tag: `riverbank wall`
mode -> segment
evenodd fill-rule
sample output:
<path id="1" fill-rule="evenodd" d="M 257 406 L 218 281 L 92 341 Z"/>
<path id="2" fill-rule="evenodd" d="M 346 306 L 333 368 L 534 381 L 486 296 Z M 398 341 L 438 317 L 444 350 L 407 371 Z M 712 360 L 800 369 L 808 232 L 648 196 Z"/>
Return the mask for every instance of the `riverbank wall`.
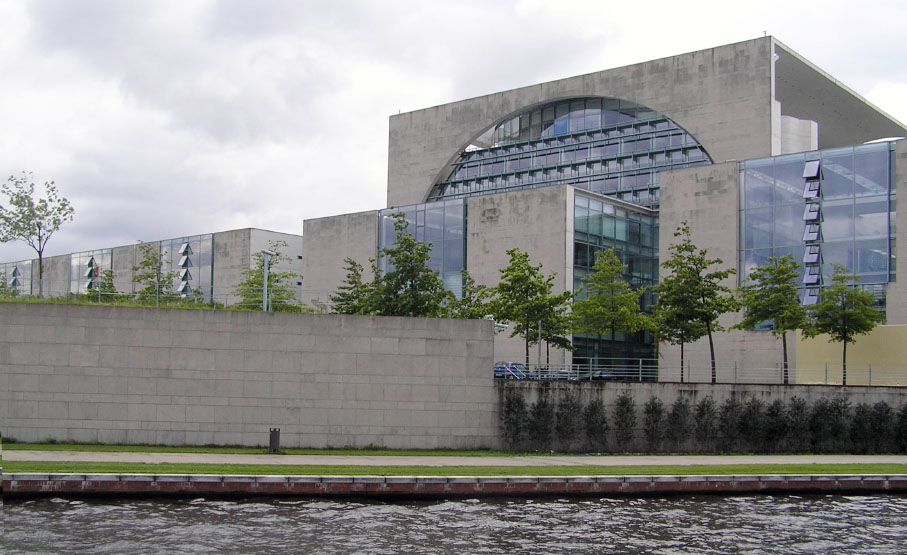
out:
<path id="1" fill-rule="evenodd" d="M 3 495 L 7 500 L 54 496 L 70 497 L 249 497 L 258 496 L 281 497 L 359 497 L 388 499 L 577 496 L 659 496 L 689 494 L 739 495 L 789 493 L 907 493 L 907 475 L 734 475 L 654 476 L 518 476 L 504 477 L 332 476 L 280 476 L 105 474 L 17 474 L 3 474 Z"/>

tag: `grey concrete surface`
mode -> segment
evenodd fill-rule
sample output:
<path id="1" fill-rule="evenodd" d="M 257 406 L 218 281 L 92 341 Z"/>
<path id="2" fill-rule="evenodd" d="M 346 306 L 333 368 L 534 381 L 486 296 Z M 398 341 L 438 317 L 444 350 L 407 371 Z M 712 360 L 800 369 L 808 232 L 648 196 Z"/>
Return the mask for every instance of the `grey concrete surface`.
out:
<path id="1" fill-rule="evenodd" d="M 456 466 L 576 466 L 597 465 L 601 466 L 698 465 L 784 464 L 907 464 L 907 455 L 662 455 L 625 455 L 527 456 L 523 455 L 505 456 L 435 456 L 303 455 L 266 455 L 167 453 L 90 452 L 8 450 L 3 453 L 4 461 L 99 462 L 142 463 L 232 464 L 270 465 L 405 466 L 426 466 L 433 467 Z"/>

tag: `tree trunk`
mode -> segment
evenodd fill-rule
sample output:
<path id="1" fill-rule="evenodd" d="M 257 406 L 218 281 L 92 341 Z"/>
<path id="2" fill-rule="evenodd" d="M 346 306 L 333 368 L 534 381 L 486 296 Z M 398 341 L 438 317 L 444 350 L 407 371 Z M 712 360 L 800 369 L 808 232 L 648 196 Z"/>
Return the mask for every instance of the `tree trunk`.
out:
<path id="1" fill-rule="evenodd" d="M 713 341 L 711 326 L 709 321 L 707 324 L 707 329 L 709 342 L 711 363 L 711 381 L 713 384 L 717 382 L 717 376 L 715 355 Z"/>
<path id="2" fill-rule="evenodd" d="M 787 345 L 786 336 L 786 332 L 782 333 L 783 355 L 783 384 L 787 385 L 789 382 L 788 362 Z"/>
<path id="3" fill-rule="evenodd" d="M 681 383 L 685 382 L 684 381 L 684 342 L 681 334 L 680 347 L 680 355 L 681 353 L 680 362 L 680 371 Z"/>
<path id="4" fill-rule="evenodd" d="M 846 365 L 846 359 L 847 343 L 846 339 L 843 343 L 843 347 L 842 370 L 842 385 L 847 386 Z"/>
<path id="5" fill-rule="evenodd" d="M 41 252 L 38 252 L 39 268 L 39 298 L 43 297 L 43 257 Z"/>

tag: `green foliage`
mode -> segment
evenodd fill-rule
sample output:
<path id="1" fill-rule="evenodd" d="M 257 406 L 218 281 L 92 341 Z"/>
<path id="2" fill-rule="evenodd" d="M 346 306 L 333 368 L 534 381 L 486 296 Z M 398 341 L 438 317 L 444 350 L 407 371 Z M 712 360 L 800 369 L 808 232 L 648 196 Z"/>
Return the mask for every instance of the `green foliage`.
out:
<path id="1" fill-rule="evenodd" d="M 8 282 L 7 276 L 5 272 L 0 272 L 0 298 L 8 299 L 16 297 L 19 294 L 15 287 L 10 286 Z"/>
<path id="2" fill-rule="evenodd" d="M 665 429 L 665 412 L 664 403 L 654 395 L 645 403 L 643 411 L 644 416 L 643 429 L 647 447 L 650 452 L 657 452 L 660 448 Z"/>
<path id="3" fill-rule="evenodd" d="M 895 433 L 895 447 L 898 452 L 902 453 L 907 451 L 907 402 L 904 402 L 898 412 Z"/>
<path id="4" fill-rule="evenodd" d="M 607 437 L 609 429 L 605 407 L 601 399 L 596 398 L 589 402 L 583 410 L 583 419 L 586 437 L 589 441 L 592 448 L 600 452 L 607 450 Z"/>
<path id="5" fill-rule="evenodd" d="M 879 453 L 892 452 L 894 448 L 895 428 L 895 413 L 891 406 L 884 401 L 879 401 L 872 406 L 871 424 L 874 432 L 874 439 L 872 447 L 874 452 Z"/>
<path id="6" fill-rule="evenodd" d="M 303 277 L 294 272 L 277 270 L 276 266 L 282 263 L 290 263 L 290 258 L 282 254 L 281 249 L 287 248 L 287 243 L 283 241 L 271 241 L 268 250 L 277 254 L 270 257 L 270 262 L 268 270 L 268 292 L 270 308 L 275 312 L 314 312 L 312 308 L 299 302 L 296 298 L 293 282 Z M 243 279 L 233 288 L 233 294 L 243 299 L 237 304 L 241 309 L 258 311 L 263 309 L 264 281 L 264 268 L 265 256 L 260 251 L 252 254 L 253 266 L 242 270 Z"/>
<path id="7" fill-rule="evenodd" d="M 330 297 L 334 313 L 349 314 L 391 316 L 436 317 L 446 314 L 445 307 L 454 297 L 446 290 L 437 272 L 429 268 L 431 245 L 417 240 L 407 232 L 408 224 L 403 214 L 394 214 L 395 222 L 396 240 L 394 244 L 381 250 L 379 256 L 384 257 L 390 270 L 383 274 L 379 271 L 375 260 L 371 260 L 373 279 L 369 284 L 362 281 L 363 266 L 349 258 L 345 259 L 347 274 L 336 293 Z"/>
<path id="8" fill-rule="evenodd" d="M 814 451 L 819 452 L 829 451 L 831 443 L 831 426 L 832 412 L 829 400 L 821 397 L 815 401 L 812 406 L 809 413 L 809 427 L 813 449 Z"/>
<path id="9" fill-rule="evenodd" d="M 854 451 L 861 454 L 869 453 L 872 448 L 873 442 L 872 407 L 866 403 L 859 403 L 854 408 L 850 431 L 850 436 Z"/>
<path id="10" fill-rule="evenodd" d="M 456 318 L 475 319 L 482 319 L 487 315 L 492 313 L 492 303 L 494 295 L 494 289 L 481 284 L 477 284 L 466 268 L 461 270 L 462 284 L 462 292 L 460 298 L 454 298 L 449 302 L 449 307 L 451 315 Z"/>
<path id="11" fill-rule="evenodd" d="M 759 397 L 751 397 L 743 404 L 740 425 L 741 439 L 747 450 L 751 452 L 760 452 L 765 450 L 766 421 L 765 404 Z"/>
<path id="12" fill-rule="evenodd" d="M 766 322 L 770 322 L 773 335 L 782 339 L 782 349 L 784 369 L 783 383 L 788 384 L 788 361 L 786 332 L 807 328 L 807 313 L 798 297 L 798 282 L 800 265 L 789 254 L 782 257 L 769 257 L 767 263 L 752 270 L 748 277 L 748 282 L 740 290 L 743 305 L 746 310 L 745 318 L 733 328 L 751 330 Z"/>
<path id="13" fill-rule="evenodd" d="M 520 390 L 512 389 L 508 389 L 505 395 L 503 406 L 502 423 L 502 432 L 505 442 L 510 450 L 514 450 L 520 445 L 525 435 L 525 428 L 528 417 L 528 412 L 523 394 Z"/>
<path id="14" fill-rule="evenodd" d="M 635 403 L 632 395 L 627 390 L 616 398 L 613 416 L 615 429 L 615 438 L 617 445 L 617 449 L 625 452 L 630 450 L 635 431 L 636 423 L 636 414 Z"/>
<path id="15" fill-rule="evenodd" d="M 21 176 L 10 176 L 0 190 L 7 198 L 8 207 L 0 206 L 0 242 L 4 243 L 17 240 L 25 242 L 38 254 L 39 268 L 39 296 L 43 295 L 43 254 L 47 243 L 65 222 L 72 221 L 74 209 L 66 198 L 59 196 L 53 181 L 44 183 L 45 197 L 35 198 L 35 186 L 32 173 L 23 171 Z"/>
<path id="16" fill-rule="evenodd" d="M 794 451 L 799 452 L 805 451 L 808 446 L 810 441 L 811 421 L 811 413 L 805 400 L 797 396 L 792 396 L 789 402 L 787 415 L 789 444 Z"/>
<path id="17" fill-rule="evenodd" d="M 623 277 L 626 267 L 611 249 L 598 253 L 591 273 L 584 278 L 582 288 L 577 294 L 578 299 L 573 304 L 570 326 L 573 333 L 586 334 L 610 335 L 613 340 L 617 332 L 634 333 L 644 329 L 650 329 L 655 325 L 650 317 L 641 312 L 640 298 L 646 290 L 643 288 L 633 290 Z"/>
<path id="18" fill-rule="evenodd" d="M 93 303 L 112 304 L 116 304 L 126 299 L 127 296 L 117 291 L 114 283 L 115 279 L 115 275 L 112 269 L 102 270 L 98 277 L 96 284 L 90 291 L 80 294 L 81 300 Z"/>
<path id="19" fill-rule="evenodd" d="M 836 397 L 831 400 L 830 405 L 831 418 L 830 423 L 830 430 L 832 442 L 832 447 L 835 452 L 843 452 L 847 447 L 849 440 L 849 433 L 851 418 L 851 406 L 849 401 L 843 397 Z"/>
<path id="20" fill-rule="evenodd" d="M 737 398 L 732 396 L 726 399 L 726 401 L 720 406 L 718 414 L 718 424 L 719 434 L 721 441 L 721 451 L 734 451 L 738 450 L 741 437 L 741 428 L 743 412 L 743 406 Z"/>
<path id="21" fill-rule="evenodd" d="M 556 407 L 556 421 L 555 430 L 557 439 L 561 449 L 569 451 L 571 444 L 578 434 L 580 427 L 581 407 L 575 395 L 569 391 L 564 391 L 561 395 Z"/>
<path id="22" fill-rule="evenodd" d="M 529 439 L 534 450 L 550 450 L 555 412 L 555 408 L 543 392 L 536 402 L 532 404 L 529 411 L 528 428 Z"/>
<path id="23" fill-rule="evenodd" d="M 771 452 L 777 452 L 782 450 L 789 432 L 790 426 L 790 421 L 785 403 L 780 399 L 775 399 L 766 407 L 764 418 L 764 431 L 763 435 L 765 450 Z"/>
<path id="24" fill-rule="evenodd" d="M 158 303 L 162 301 L 178 299 L 179 297 L 172 289 L 172 283 L 179 273 L 174 270 L 163 272 L 167 253 L 149 243 L 143 243 L 138 246 L 141 253 L 141 259 L 138 264 L 132 267 L 132 281 L 141 286 L 135 297 L 140 304 Z"/>
<path id="25" fill-rule="evenodd" d="M 661 265 L 670 272 L 654 290 L 658 298 L 655 307 L 658 336 L 660 340 L 681 345 L 681 366 L 683 366 L 683 345 L 705 336 L 709 337 L 712 377 L 712 383 L 716 381 L 716 364 L 712 332 L 724 329 L 718 323 L 719 316 L 738 309 L 739 305 L 731 289 L 720 283 L 737 272 L 732 268 L 709 271 L 712 266 L 724 263 L 720 258 L 708 258 L 706 249 L 701 250 L 692 243 L 689 225 L 684 221 L 673 234 L 680 241 L 669 246 L 671 257 Z"/>
<path id="26" fill-rule="evenodd" d="M 346 275 L 335 293 L 329 297 L 333 312 L 339 314 L 367 315 L 372 314 L 375 304 L 374 298 L 375 294 L 376 281 L 368 282 L 363 282 L 363 266 L 351 258 L 347 256 L 344 260 Z M 373 275 L 378 275 L 375 260 L 371 260 Z"/>
<path id="27" fill-rule="evenodd" d="M 694 416 L 695 426 L 695 436 L 700 448 L 707 453 L 712 450 L 715 440 L 717 425 L 717 411 L 715 402 L 712 396 L 710 395 L 701 399 L 695 406 Z"/>
<path id="28" fill-rule="evenodd" d="M 684 446 L 692 434 L 693 426 L 693 417 L 692 408 L 689 400 L 684 397 L 679 397 L 672 405 L 667 417 L 666 431 L 666 435 L 670 443 L 672 451 L 675 451 Z"/>
<path id="29" fill-rule="evenodd" d="M 555 274 L 545 276 L 541 271 L 541 264 L 535 266 L 530 263 L 528 254 L 518 249 L 514 248 L 506 251 L 509 257 L 509 265 L 501 270 L 501 280 L 495 288 L 496 300 L 493 304 L 494 312 L 498 319 L 511 322 L 511 337 L 519 336 L 524 339 L 526 364 L 529 365 L 529 347 L 538 342 L 540 324 L 542 340 L 564 348 L 570 348 L 566 313 L 567 305 L 573 294 L 569 291 L 556 295 L 552 294 Z"/>
<path id="30" fill-rule="evenodd" d="M 883 315 L 872 306 L 874 299 L 873 294 L 849 285 L 857 280 L 856 276 L 851 275 L 844 266 L 835 263 L 831 284 L 823 288 L 819 295 L 818 303 L 811 309 L 812 327 L 806 331 L 806 336 L 814 336 L 821 333 L 828 334 L 832 341 L 843 343 L 842 365 L 843 371 L 843 384 L 846 385 L 846 356 L 848 343 L 853 343 L 858 335 L 869 333 L 883 320 Z"/>

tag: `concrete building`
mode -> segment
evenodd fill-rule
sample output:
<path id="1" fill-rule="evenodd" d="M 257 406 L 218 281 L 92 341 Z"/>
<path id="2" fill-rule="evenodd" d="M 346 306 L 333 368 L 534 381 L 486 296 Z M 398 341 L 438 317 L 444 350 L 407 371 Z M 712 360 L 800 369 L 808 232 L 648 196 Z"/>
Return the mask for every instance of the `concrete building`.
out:
<path id="1" fill-rule="evenodd" d="M 98 279 L 106 269 L 114 272 L 114 284 L 118 292 L 134 293 L 143 286 L 133 282 L 133 269 L 143 258 L 142 246 L 149 245 L 153 252 L 161 253 L 165 261 L 164 272 L 174 271 L 178 274 L 172 285 L 172 291 L 185 295 L 200 291 L 205 301 L 233 304 L 239 300 L 233 293 L 234 288 L 243 278 L 243 270 L 255 266 L 254 255 L 278 243 L 283 260 L 274 268 L 302 275 L 302 236 L 252 228 L 241 229 L 168 239 L 48 257 L 44 260 L 43 293 L 51 297 L 88 293 L 96 290 Z M 0 276 L 4 277 L 9 287 L 24 295 L 38 295 L 38 260 L 34 259 L 14 262 L 0 263 Z M 297 278 L 292 284 L 299 299 L 301 290 L 301 278 Z"/>
<path id="2" fill-rule="evenodd" d="M 547 272 L 556 271 L 558 290 L 575 289 L 601 249 L 613 248 L 628 267 L 626 278 L 639 287 L 655 284 L 678 223 L 689 221 L 694 242 L 739 271 L 730 286 L 767 257 L 791 253 L 804 264 L 802 302 L 812 303 L 835 263 L 842 263 L 859 276 L 861 286 L 873 289 L 891 324 L 907 323 L 907 310 L 895 280 L 897 231 L 895 206 L 896 183 L 902 179 L 904 147 L 898 142 L 863 143 L 907 134 L 907 128 L 772 37 L 763 38 L 487 95 L 390 117 L 387 209 L 306 221 L 303 301 L 324 304 L 343 278 L 343 257 L 350 256 L 363 264 L 394 239 L 390 215 L 403 211 L 416 238 L 433 244 L 432 264 L 450 290 L 459 291 L 460 270 L 466 267 L 479 283 L 496 284 L 509 247 L 521 247 Z M 614 337 L 574 337 L 575 353 L 557 353 L 557 362 L 601 363 L 616 358 L 653 358 L 656 348 L 649 334 Z M 718 347 L 720 359 L 754 368 L 780 357 L 777 341 L 765 332 L 737 332 L 722 336 Z M 678 360 L 674 348 L 662 344 L 659 379 L 676 380 L 680 371 L 667 361 Z M 497 359 L 522 359 L 522 343 L 499 336 L 495 346 Z M 686 347 L 693 366 L 708 361 L 707 347 L 699 343 Z M 739 320 L 740 314 L 723 317 L 725 325 Z"/>

